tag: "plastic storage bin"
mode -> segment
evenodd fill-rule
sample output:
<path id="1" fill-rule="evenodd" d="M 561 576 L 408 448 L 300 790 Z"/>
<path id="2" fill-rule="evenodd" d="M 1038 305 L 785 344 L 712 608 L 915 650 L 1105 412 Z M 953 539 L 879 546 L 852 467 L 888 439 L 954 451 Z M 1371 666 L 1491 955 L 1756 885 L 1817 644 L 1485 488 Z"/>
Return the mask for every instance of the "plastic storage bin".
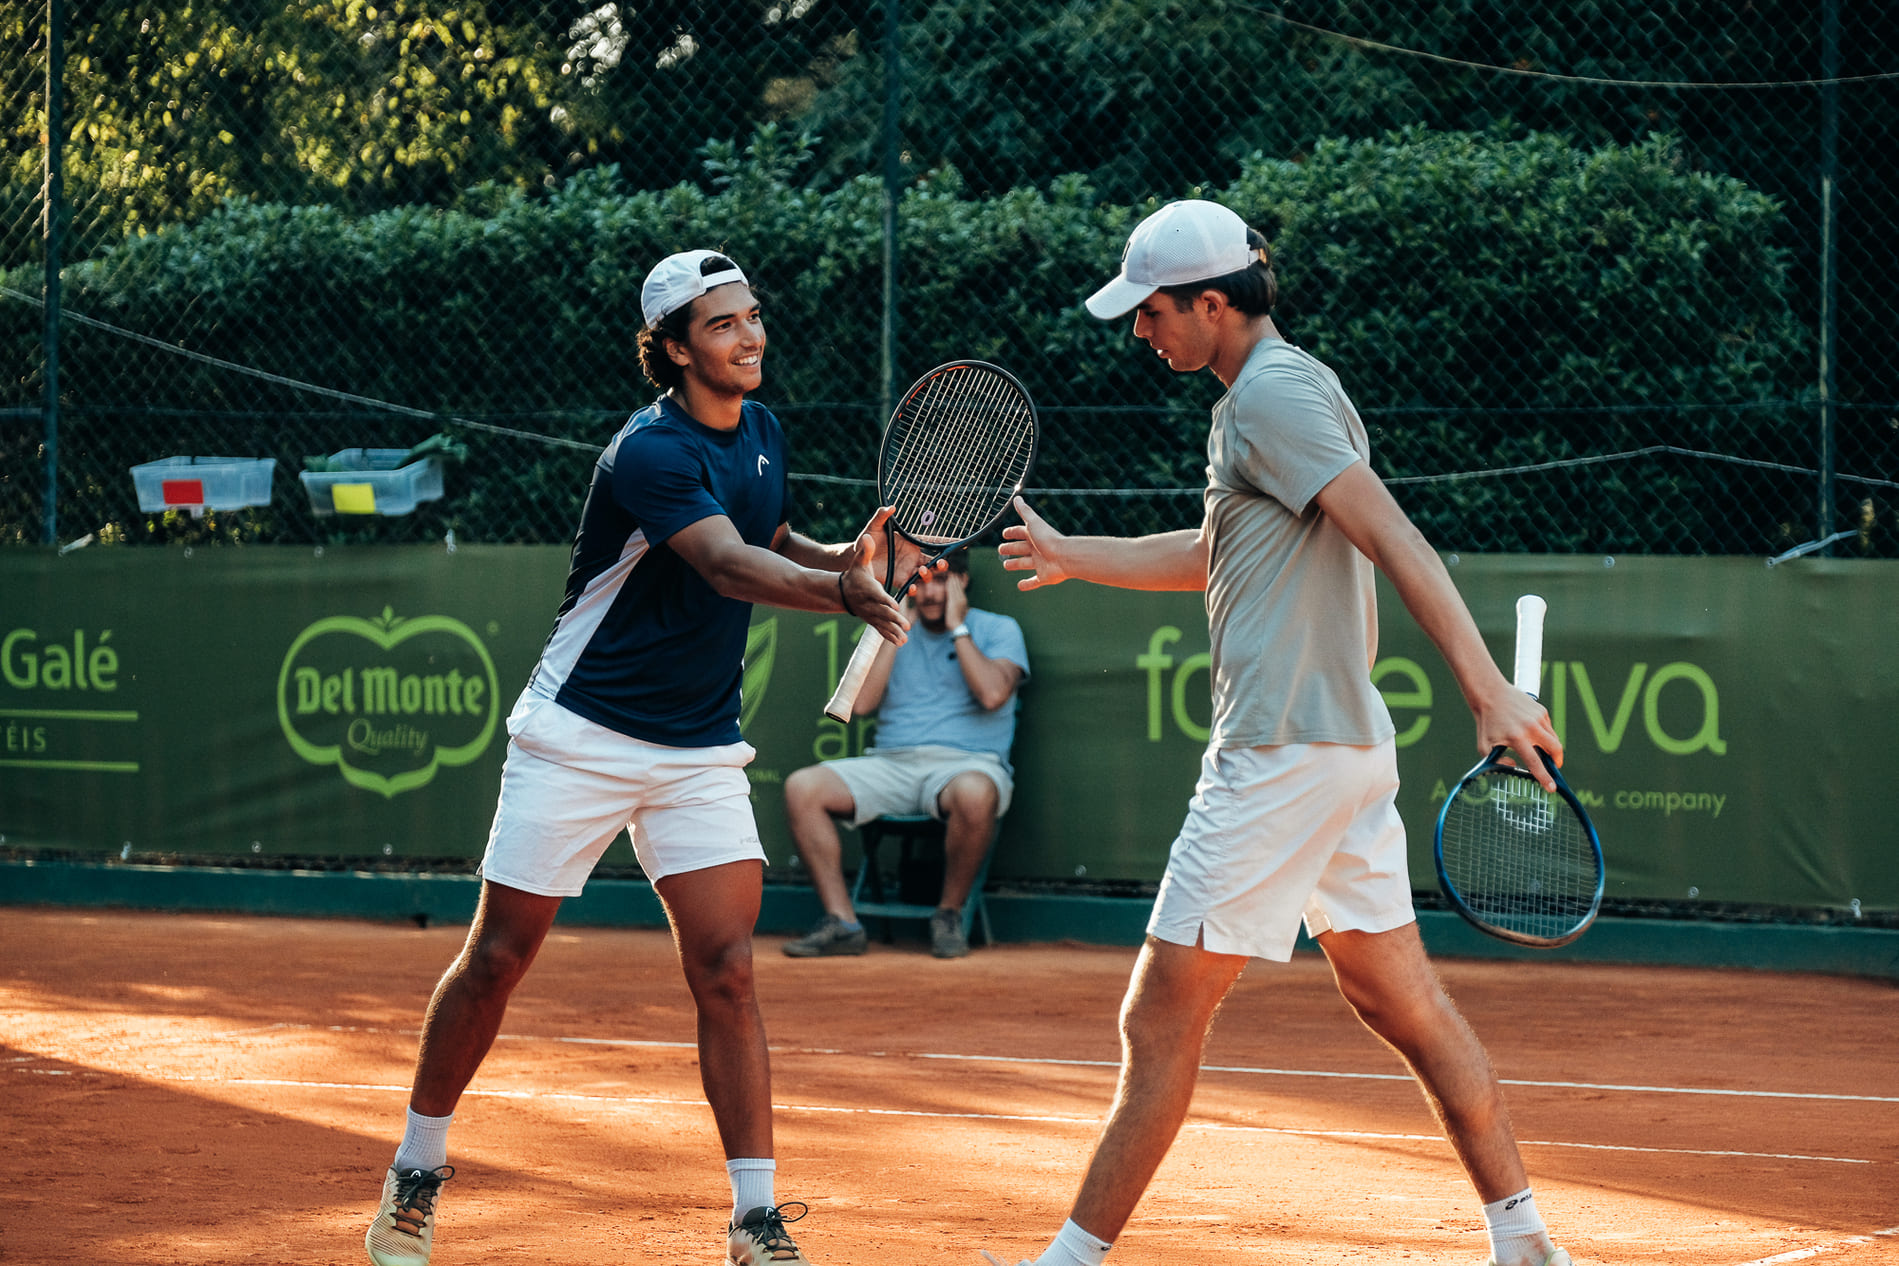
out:
<path id="1" fill-rule="evenodd" d="M 408 449 L 346 449 L 330 455 L 329 463 L 338 469 L 319 472 L 304 471 L 298 475 L 308 494 L 313 512 L 319 515 L 354 514 L 391 516 L 411 513 L 419 503 L 443 496 L 442 461 L 434 456 L 403 465 Z"/>
<path id="2" fill-rule="evenodd" d="M 200 516 L 205 509 L 229 510 L 266 505 L 270 502 L 275 459 L 198 456 L 174 456 L 130 467 L 140 511 L 153 514 L 171 508 L 185 508 Z"/>

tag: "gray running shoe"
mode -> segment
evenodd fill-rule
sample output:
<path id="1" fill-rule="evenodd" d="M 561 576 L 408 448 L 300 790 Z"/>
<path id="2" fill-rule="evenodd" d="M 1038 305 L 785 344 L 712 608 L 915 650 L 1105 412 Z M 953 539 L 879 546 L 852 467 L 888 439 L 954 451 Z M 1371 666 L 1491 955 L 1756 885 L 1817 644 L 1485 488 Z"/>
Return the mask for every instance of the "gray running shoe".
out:
<path id="1" fill-rule="evenodd" d="M 962 911 L 939 908 L 931 915 L 930 928 L 933 955 L 938 958 L 959 958 L 967 955 L 970 949 L 963 927 Z"/>
<path id="2" fill-rule="evenodd" d="M 868 943 L 867 932 L 861 925 L 855 930 L 846 930 L 837 916 L 827 913 L 804 936 L 788 942 L 782 948 L 785 955 L 802 958 L 832 956 L 861 955 L 866 952 Z"/>
<path id="3" fill-rule="evenodd" d="M 808 1261 L 785 1229 L 785 1222 L 800 1220 L 809 1210 L 803 1202 L 789 1202 L 773 1207 L 758 1207 L 747 1212 L 740 1221 L 728 1227 L 727 1259 L 729 1266 L 809 1266 Z M 797 1212 L 787 1218 L 784 1212 L 795 1208 Z"/>

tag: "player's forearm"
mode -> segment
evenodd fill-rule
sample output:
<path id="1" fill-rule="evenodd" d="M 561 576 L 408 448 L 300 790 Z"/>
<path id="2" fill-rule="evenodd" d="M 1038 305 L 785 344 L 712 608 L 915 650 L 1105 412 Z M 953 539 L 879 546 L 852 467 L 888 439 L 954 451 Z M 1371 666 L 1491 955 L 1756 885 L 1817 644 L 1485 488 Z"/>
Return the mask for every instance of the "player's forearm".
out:
<path id="1" fill-rule="evenodd" d="M 1482 720 L 1483 710 L 1498 698 L 1497 691 L 1509 686 L 1490 655 L 1463 600 L 1436 551 L 1403 512 L 1368 464 L 1361 461 L 1346 467 L 1315 499 L 1320 509 L 1390 581 L 1413 618 L 1442 654 L 1467 702 Z"/>
<path id="2" fill-rule="evenodd" d="M 794 530 L 788 530 L 781 542 L 776 546 L 777 552 L 799 566 L 818 571 L 840 572 L 851 563 L 854 555 L 855 543 L 824 544 Z"/>
<path id="3" fill-rule="evenodd" d="M 1131 538 L 1071 536 L 1061 539 L 1061 560 L 1068 577 L 1119 588 L 1153 591 L 1205 591 L 1207 580 L 1207 553 L 1203 534 L 1198 528 Z"/>
<path id="4" fill-rule="evenodd" d="M 1511 688 L 1485 644 L 1467 606 L 1435 551 L 1415 529 L 1386 544 L 1374 561 L 1389 578 L 1411 616 L 1444 657 L 1468 705 L 1479 715 L 1497 696 L 1497 691 Z"/>
<path id="5" fill-rule="evenodd" d="M 739 545 L 717 550 L 696 564 L 707 583 L 722 596 L 739 601 L 812 612 L 837 612 L 843 609 L 835 571 L 806 567 L 777 552 L 748 545 Z"/>

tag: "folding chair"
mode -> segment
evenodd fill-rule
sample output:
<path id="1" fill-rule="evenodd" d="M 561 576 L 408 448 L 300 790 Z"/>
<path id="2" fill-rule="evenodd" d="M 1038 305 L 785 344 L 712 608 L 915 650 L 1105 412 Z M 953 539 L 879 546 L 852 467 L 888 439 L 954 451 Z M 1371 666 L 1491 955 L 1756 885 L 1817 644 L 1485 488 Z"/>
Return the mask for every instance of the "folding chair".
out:
<path id="1" fill-rule="evenodd" d="M 936 911 L 942 877 L 944 823 L 926 814 L 882 816 L 861 824 L 858 828 L 863 857 L 852 884 L 851 901 L 860 919 L 867 915 L 885 918 L 884 941 L 891 940 L 890 919 L 909 918 L 928 920 Z M 962 911 L 963 931 L 966 939 L 979 921 L 984 944 L 994 943 L 983 895 L 994 840 L 986 851 Z M 894 837 L 900 846 L 894 870 L 887 876 L 879 863 L 878 849 L 887 837 Z M 895 899 L 885 900 L 887 880 L 895 883 Z"/>

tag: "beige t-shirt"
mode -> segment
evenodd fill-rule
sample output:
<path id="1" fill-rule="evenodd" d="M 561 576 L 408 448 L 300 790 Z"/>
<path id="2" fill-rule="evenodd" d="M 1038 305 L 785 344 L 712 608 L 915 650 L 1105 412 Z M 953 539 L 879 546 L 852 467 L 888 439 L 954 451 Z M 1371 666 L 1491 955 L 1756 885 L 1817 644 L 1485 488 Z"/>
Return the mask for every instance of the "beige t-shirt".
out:
<path id="1" fill-rule="evenodd" d="M 1214 746 L 1233 747 L 1322 742 L 1368 746 L 1395 733 L 1387 708 L 1369 679 L 1378 639 L 1373 565 L 1311 501 L 1350 464 L 1369 458 L 1369 441 L 1363 424 L 1332 370 L 1284 340 L 1268 337 L 1256 346 L 1229 391 L 1213 408 L 1205 505 L 1210 554 L 1206 599 L 1211 633 Z"/>

